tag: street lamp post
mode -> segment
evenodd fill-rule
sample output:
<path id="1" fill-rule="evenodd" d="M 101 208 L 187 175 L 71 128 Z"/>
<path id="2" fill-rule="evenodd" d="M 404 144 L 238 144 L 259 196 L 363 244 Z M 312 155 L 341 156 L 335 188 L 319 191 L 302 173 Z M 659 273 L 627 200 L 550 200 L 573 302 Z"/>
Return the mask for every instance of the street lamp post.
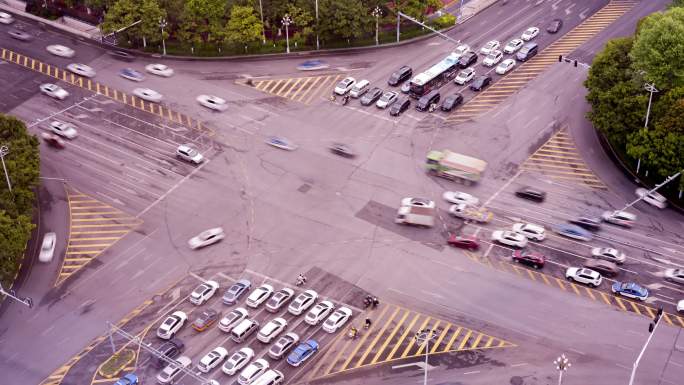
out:
<path id="1" fill-rule="evenodd" d="M 437 332 L 432 329 L 427 329 L 416 332 L 414 338 L 420 343 L 425 343 L 425 352 L 424 375 L 424 385 L 427 385 L 428 364 L 429 350 L 429 342 L 436 337 Z"/>
<path id="2" fill-rule="evenodd" d="M 646 83 L 645 82 L 644 87 L 650 93 L 649 97 L 649 101 L 646 115 L 644 128 L 647 129 L 649 119 L 653 93 L 658 92 L 659 92 L 655 86 L 654 83 Z M 636 173 L 638 174 L 639 172 L 641 159 L 639 158 L 638 160 Z"/>
<path id="3" fill-rule="evenodd" d="M 660 307 L 652 322 L 649 325 L 649 336 L 646 341 L 641 351 L 633 365 L 633 366 L 630 378 L 629 385 L 633 385 L 634 380 L 637 368 L 642 357 L 646 349 L 652 338 L 661 318 L 664 308 Z"/>
<path id="4" fill-rule="evenodd" d="M 565 354 L 563 354 L 557 358 L 554 362 L 554 364 L 559 372 L 559 374 L 558 385 L 562 385 L 562 378 L 563 372 L 567 370 L 571 365 L 568 358 L 566 358 Z"/>
<path id="5" fill-rule="evenodd" d="M 286 53 L 290 54 L 289 39 L 289 32 L 288 28 L 289 26 L 292 22 L 292 20 L 288 14 L 285 14 L 285 15 L 282 20 L 283 25 L 285 26 L 286 36 Z"/>
<path id="6" fill-rule="evenodd" d="M 259 0 L 260 11 L 260 15 L 262 27 L 262 43 L 264 44 L 266 43 L 265 38 L 265 30 L 263 14 L 262 0 Z"/>
<path id="7" fill-rule="evenodd" d="M 166 51 L 164 33 L 164 28 L 168 25 L 166 20 L 164 18 L 160 18 L 159 23 L 159 25 L 161 29 L 161 33 L 163 50 L 163 56 L 166 56 Z"/>
<path id="8" fill-rule="evenodd" d="M 376 28 L 375 41 L 376 45 L 379 45 L 379 18 L 382 14 L 382 13 L 381 9 L 377 6 L 373 9 L 372 14 L 376 19 Z"/>
<path id="9" fill-rule="evenodd" d="M 318 0 L 315 0 L 315 4 L 316 24 L 316 49 L 318 50 L 320 49 L 319 42 L 319 31 L 318 33 L 319 25 L 319 19 L 318 4 Z"/>
<path id="10" fill-rule="evenodd" d="M 9 152 L 9 148 L 6 146 L 1 146 L 0 149 L 0 159 L 2 162 L 3 169 L 5 174 L 6 180 L 10 194 L 12 191 L 11 184 L 7 171 L 4 161 L 4 156 L 6 156 Z"/>
<path id="11" fill-rule="evenodd" d="M 14 290 L 10 290 L 10 292 L 6 292 L 0 283 L 0 295 L 4 295 L 18 302 L 19 302 L 28 307 L 31 308 L 33 307 L 33 301 L 31 297 L 27 297 L 23 299 L 16 296 Z"/>

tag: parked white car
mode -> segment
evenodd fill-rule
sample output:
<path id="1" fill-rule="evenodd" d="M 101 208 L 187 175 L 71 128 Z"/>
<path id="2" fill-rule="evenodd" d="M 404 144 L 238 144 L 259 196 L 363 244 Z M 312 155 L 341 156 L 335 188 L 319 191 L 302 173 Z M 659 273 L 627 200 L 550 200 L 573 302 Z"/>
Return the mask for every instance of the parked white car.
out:
<path id="1" fill-rule="evenodd" d="M 504 75 L 515 67 L 516 63 L 517 62 L 513 59 L 508 58 L 503 61 L 496 67 L 495 72 L 500 75 Z"/>
<path id="2" fill-rule="evenodd" d="M 230 332 L 234 326 L 238 325 L 242 321 L 248 318 L 249 314 L 245 308 L 241 307 L 234 309 L 223 317 L 219 322 L 218 327 L 221 330 L 225 332 Z"/>
<path id="3" fill-rule="evenodd" d="M 636 215 L 628 212 L 620 211 L 605 211 L 602 215 L 603 220 L 610 223 L 625 227 L 631 227 L 635 222 L 637 218 Z"/>
<path id="4" fill-rule="evenodd" d="M 160 372 L 156 378 L 159 384 L 169 384 L 173 383 L 176 378 L 182 373 L 182 368 L 188 368 L 192 363 L 191 358 L 184 356 L 182 356 L 175 359 L 175 362 L 168 365 Z"/>
<path id="5" fill-rule="evenodd" d="M 504 47 L 503 52 L 507 54 L 512 54 L 519 50 L 524 45 L 524 41 L 520 39 L 513 39 Z"/>
<path id="6" fill-rule="evenodd" d="M 269 368 L 269 364 L 267 360 L 263 359 L 257 359 L 251 363 L 244 369 L 242 371 L 238 377 L 238 383 L 241 385 L 248 385 L 252 383 L 258 377 L 265 372 Z"/>
<path id="7" fill-rule="evenodd" d="M 403 198 L 401 202 L 401 206 L 405 206 L 422 207 L 434 208 L 435 206 L 435 202 L 425 198 L 407 197 L 408 198 Z"/>
<path id="8" fill-rule="evenodd" d="M 566 277 L 569 281 L 573 281 L 585 284 L 591 287 L 596 287 L 600 286 L 602 279 L 601 274 L 593 270 L 585 268 L 573 267 L 569 267 L 566 271 Z"/>
<path id="9" fill-rule="evenodd" d="M 623 264 L 626 260 L 626 255 L 616 249 L 612 248 L 603 248 L 597 247 L 592 249 L 592 257 L 602 259 L 619 264 Z"/>
<path id="10" fill-rule="evenodd" d="M 260 329 L 256 339 L 264 343 L 268 343 L 272 341 L 276 337 L 285 329 L 288 324 L 286 320 L 282 318 L 278 317 L 270 321 Z"/>
<path id="11" fill-rule="evenodd" d="M 176 153 L 176 157 L 185 161 L 187 161 L 195 164 L 199 164 L 203 162 L 203 155 L 196 149 L 191 145 L 187 144 L 183 144 L 178 146 Z"/>
<path id="12" fill-rule="evenodd" d="M 173 75 L 174 73 L 173 69 L 163 64 L 150 64 L 145 67 L 146 71 L 152 74 L 163 77 L 169 77 Z"/>
<path id="13" fill-rule="evenodd" d="M 197 365 L 197 369 L 204 373 L 207 373 L 213 369 L 218 366 L 225 360 L 228 355 L 227 350 L 223 347 L 219 346 L 214 349 L 203 357 L 201 359 Z"/>
<path id="14" fill-rule="evenodd" d="M 176 311 L 168 316 L 164 321 L 158 328 L 157 332 L 157 336 L 162 339 L 172 339 L 184 325 L 188 318 L 186 314 L 182 311 Z"/>
<path id="15" fill-rule="evenodd" d="M 329 301 L 322 301 L 313 308 L 308 312 L 305 318 L 305 322 L 310 325 L 317 325 L 321 322 L 333 311 L 335 307 L 333 303 Z"/>
<path id="16" fill-rule="evenodd" d="M 54 251 L 56 246 L 56 233 L 52 232 L 49 232 L 44 235 L 39 256 L 39 261 L 44 263 L 48 263 L 52 261 L 54 255 Z"/>
<path id="17" fill-rule="evenodd" d="M 521 39 L 525 41 L 529 41 L 538 36 L 539 32 L 540 32 L 539 28 L 535 27 L 531 27 L 526 30 L 525 30 L 521 36 Z"/>
<path id="18" fill-rule="evenodd" d="M 469 206 L 477 206 L 479 203 L 479 199 L 472 195 L 464 192 L 454 191 L 445 191 L 442 196 L 445 201 L 455 204 L 459 204 L 463 203 Z"/>
<path id="19" fill-rule="evenodd" d="M 226 374 L 231 376 L 235 374 L 249 363 L 249 362 L 254 356 L 254 351 L 248 347 L 244 347 L 233 353 L 225 362 L 222 367 L 222 371 Z"/>
<path id="20" fill-rule="evenodd" d="M 207 246 L 218 242 L 225 238 L 225 234 L 223 228 L 219 227 L 215 227 L 204 231 L 192 238 L 188 241 L 189 247 L 194 250 L 195 249 Z"/>
<path id="21" fill-rule="evenodd" d="M 455 83 L 459 85 L 463 85 L 467 83 L 473 79 L 476 73 L 475 69 L 473 67 L 469 67 L 460 71 L 456 77 L 455 76 L 454 83 Z"/>
<path id="22" fill-rule="evenodd" d="M 335 93 L 339 95 L 344 95 L 350 91 L 356 82 L 354 78 L 352 77 L 347 77 L 341 81 L 337 84 L 334 90 Z"/>
<path id="23" fill-rule="evenodd" d="M 73 63 L 68 65 L 67 64 L 67 69 L 73 73 L 82 76 L 90 78 L 95 77 L 96 73 L 94 69 L 84 64 L 78 63 Z"/>
<path id="24" fill-rule="evenodd" d="M 40 89 L 41 93 L 56 99 L 63 100 L 70 95 L 69 93 L 61 87 L 55 84 L 49 83 L 45 83 L 40 85 Z"/>
<path id="25" fill-rule="evenodd" d="M 500 42 L 496 40 L 492 40 L 488 42 L 480 49 L 480 53 L 484 55 L 488 55 L 492 52 L 496 50 L 500 47 Z"/>
<path id="26" fill-rule="evenodd" d="M 52 54 L 56 56 L 67 58 L 71 58 L 75 55 L 75 51 L 72 49 L 68 47 L 61 45 L 48 45 L 46 48 L 47 51 Z"/>
<path id="27" fill-rule="evenodd" d="M 299 315 L 313 305 L 313 303 L 317 300 L 318 296 L 317 292 L 313 290 L 306 290 L 298 295 L 292 302 L 288 307 L 288 312 L 294 315 Z"/>
<path id="28" fill-rule="evenodd" d="M 471 51 L 471 47 L 469 45 L 465 44 L 460 44 L 462 45 L 457 46 L 453 53 L 459 58 L 465 54 L 466 53 Z"/>
<path id="29" fill-rule="evenodd" d="M 542 241 L 545 239 L 545 229 L 543 226 L 530 223 L 516 223 L 512 226 L 512 230 L 515 232 L 523 235 L 527 238 L 531 240 Z"/>
<path id="30" fill-rule="evenodd" d="M 499 50 L 495 50 L 491 52 L 487 55 L 487 57 L 483 60 L 482 64 L 487 67 L 492 67 L 501 61 L 503 57 L 503 53 Z"/>
<path id="31" fill-rule="evenodd" d="M 199 95 L 196 99 L 199 104 L 203 106 L 212 110 L 219 111 L 224 111 L 227 107 L 226 101 L 218 96 L 210 95 Z"/>
<path id="32" fill-rule="evenodd" d="M 78 133 L 74 125 L 70 123 L 59 121 L 52 121 L 50 124 L 50 128 L 52 132 L 60 136 L 64 137 L 68 139 L 73 139 L 77 137 Z"/>
<path id="33" fill-rule="evenodd" d="M 667 199 L 663 196 L 655 191 L 650 193 L 648 189 L 644 188 L 636 188 L 635 193 L 638 197 L 642 198 L 643 201 L 660 209 L 664 209 L 667 205 Z"/>
<path id="34" fill-rule="evenodd" d="M 526 246 L 528 242 L 527 238 L 523 235 L 512 231 L 504 231 L 500 230 L 498 231 L 494 231 L 491 236 L 492 240 L 496 241 L 502 244 L 515 247 L 522 248 Z"/>
<path id="35" fill-rule="evenodd" d="M 148 88 L 136 88 L 133 90 L 133 94 L 141 99 L 151 102 L 158 103 L 163 99 L 163 95 L 158 92 Z"/>
<path id="36" fill-rule="evenodd" d="M 247 306 L 254 308 L 256 308 L 268 299 L 273 293 L 274 289 L 270 284 L 264 284 L 254 290 L 248 297 L 246 301 Z"/>
<path id="37" fill-rule="evenodd" d="M 666 280 L 677 283 L 684 284 L 684 269 L 678 268 L 672 268 L 670 269 L 666 269 L 664 273 L 664 276 Z"/>
<path id="38" fill-rule="evenodd" d="M 201 305 L 210 299 L 216 292 L 219 288 L 218 282 L 209 280 L 203 283 L 198 286 L 191 294 L 189 298 L 190 302 L 196 305 Z"/>
<path id="39" fill-rule="evenodd" d="M 330 333 L 334 333 L 345 325 L 352 315 L 352 310 L 346 307 L 340 307 L 331 315 L 328 318 L 324 323 L 322 328 L 325 332 Z"/>

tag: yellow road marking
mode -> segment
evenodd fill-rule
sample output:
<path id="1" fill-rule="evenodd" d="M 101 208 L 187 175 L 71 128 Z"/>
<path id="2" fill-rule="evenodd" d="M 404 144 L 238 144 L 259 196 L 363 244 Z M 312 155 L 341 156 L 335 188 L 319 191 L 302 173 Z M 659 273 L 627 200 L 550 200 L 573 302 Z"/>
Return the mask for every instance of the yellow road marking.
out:
<path id="1" fill-rule="evenodd" d="M 420 313 L 416 313 L 416 314 L 411 322 L 393 348 L 388 355 L 385 360 L 387 361 L 391 360 L 403 341 L 411 330 L 414 325 L 420 317 L 421 315 Z"/>
<path id="2" fill-rule="evenodd" d="M 373 359 L 372 358 L 371 364 L 375 364 L 378 360 L 384 350 L 390 342 L 392 340 L 399 329 L 399 326 L 403 324 L 406 319 L 411 312 L 407 309 L 403 316 L 402 317 L 397 323 L 397 325 L 392 331 L 388 337 L 380 348 L 377 352 Z"/>
<path id="3" fill-rule="evenodd" d="M 363 354 L 359 359 L 355 367 L 361 366 L 363 362 L 370 353 L 375 345 L 378 341 L 380 337 L 384 334 L 386 330 L 390 325 L 393 320 L 400 310 L 398 306 L 396 309 L 387 321 L 383 321 L 384 325 L 380 331 L 376 336 Z"/>
<path id="4" fill-rule="evenodd" d="M 453 324 L 449 323 L 448 324 L 444 329 L 438 338 L 433 345 L 433 346 L 429 353 L 431 354 L 436 352 L 437 349 L 441 343 L 448 333 L 448 332 L 452 325 Z"/>
<path id="5" fill-rule="evenodd" d="M 429 342 L 430 341 L 426 339 L 423 343 L 421 343 L 418 350 L 414 355 L 414 356 L 421 355 L 426 346 Z M 434 332 L 438 327 L 441 322 L 441 320 L 436 320 L 432 327 L 431 327 L 428 329 Z"/>
<path id="6" fill-rule="evenodd" d="M 460 351 L 461 350 L 462 350 L 464 346 L 465 346 L 473 332 L 472 330 L 468 330 L 467 334 L 466 334 L 456 350 Z"/>
<path id="7" fill-rule="evenodd" d="M 360 348 L 364 343 L 374 328 L 374 326 L 372 326 L 362 335 L 361 339 L 347 359 L 344 363 L 341 369 L 341 370 L 345 370 L 353 358 L 357 353 Z M 385 307 L 378 318 L 378 319 L 382 319 L 382 318 L 389 308 L 389 306 L 385 306 Z"/>
<path id="8" fill-rule="evenodd" d="M 416 339 L 414 338 L 410 338 L 408 346 L 405 349 L 402 355 L 401 354 L 401 358 L 405 358 L 415 343 Z M 425 327 L 432 317 L 428 316 L 427 316 L 423 323 L 421 325 L 418 329 L 418 331 L 426 329 L 425 328 Z"/>
<path id="9" fill-rule="evenodd" d="M 471 345 L 470 348 L 472 349 L 476 348 L 479 343 L 483 337 L 484 335 L 483 333 L 479 333 L 478 337 L 477 337 Z"/>

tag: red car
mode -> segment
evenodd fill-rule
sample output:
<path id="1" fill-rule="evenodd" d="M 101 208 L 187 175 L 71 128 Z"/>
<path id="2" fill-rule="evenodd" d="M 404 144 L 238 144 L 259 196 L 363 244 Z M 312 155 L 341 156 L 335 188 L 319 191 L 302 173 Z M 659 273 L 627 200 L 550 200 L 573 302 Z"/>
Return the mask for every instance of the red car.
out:
<path id="1" fill-rule="evenodd" d="M 527 251 L 523 250 L 519 250 L 514 252 L 512 257 L 515 262 L 526 264 L 538 269 L 544 266 L 545 262 L 545 258 L 543 254 L 535 252 Z"/>
<path id="2" fill-rule="evenodd" d="M 65 147 L 65 143 L 62 139 L 55 135 L 47 132 L 43 132 L 42 131 L 41 136 L 46 143 L 51 146 L 57 148 L 62 149 Z"/>
<path id="3" fill-rule="evenodd" d="M 465 235 L 451 234 L 447 242 L 449 245 L 470 250 L 475 250 L 479 249 L 480 244 L 476 236 L 469 235 Z"/>

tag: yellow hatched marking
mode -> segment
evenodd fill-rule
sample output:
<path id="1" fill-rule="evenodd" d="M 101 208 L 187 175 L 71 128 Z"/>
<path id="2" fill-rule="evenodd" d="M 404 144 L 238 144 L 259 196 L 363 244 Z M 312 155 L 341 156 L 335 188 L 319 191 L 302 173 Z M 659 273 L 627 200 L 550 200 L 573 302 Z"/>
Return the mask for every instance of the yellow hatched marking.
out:
<path id="1" fill-rule="evenodd" d="M 591 298 L 592 300 L 596 300 L 596 298 L 593 292 L 594 291 L 590 289 L 585 287 L 586 288 L 584 288 L 587 293 Z"/>
<path id="2" fill-rule="evenodd" d="M 526 269 L 527 272 L 531 280 L 536 281 L 536 278 L 534 273 L 530 270 Z"/>
<path id="3" fill-rule="evenodd" d="M 117 240 L 121 238 L 122 237 L 85 237 L 83 238 L 75 238 L 71 240 L 71 242 L 82 241 L 104 240 Z"/>
<path id="4" fill-rule="evenodd" d="M 476 338 L 470 346 L 471 349 L 473 349 L 477 347 L 479 343 L 485 335 L 483 333 L 479 333 L 478 337 Z"/>
<path id="5" fill-rule="evenodd" d="M 276 88 L 278 88 L 278 86 L 286 79 L 278 79 L 274 86 L 270 89 L 266 90 L 267 89 L 263 90 L 270 93 L 273 93 Z"/>
<path id="6" fill-rule="evenodd" d="M 297 100 L 297 101 L 302 102 L 305 96 L 306 96 L 313 91 L 320 80 L 324 78 L 325 77 L 321 76 L 319 77 L 315 77 L 314 80 L 308 88 L 301 95 Z M 325 79 L 327 80 L 330 77 L 326 75 Z"/>
<path id="7" fill-rule="evenodd" d="M 424 341 L 424 342 L 420 344 L 418 351 L 414 354 L 414 356 L 421 355 L 427 343 L 429 343 L 429 341 Z M 427 329 L 432 331 L 436 330 L 441 322 L 441 320 L 436 320 L 436 321 L 431 328 Z"/>
<path id="8" fill-rule="evenodd" d="M 614 297 L 615 300 L 623 311 L 627 311 L 627 309 L 624 305 L 623 300 L 617 297 Z"/>
<path id="9" fill-rule="evenodd" d="M 269 80 L 267 81 L 263 81 L 259 82 L 255 88 L 261 91 L 265 91 L 265 88 L 274 80 Z M 264 87 L 261 86 L 263 85 Z"/>
<path id="10" fill-rule="evenodd" d="M 289 95 L 290 99 L 295 100 L 300 91 L 305 88 L 307 83 L 312 79 L 311 77 L 308 77 L 304 78 L 299 78 L 304 80 L 304 83 L 296 89 L 294 93 L 290 96 Z"/>
<path id="11" fill-rule="evenodd" d="M 411 338 L 408 345 L 401 356 L 401 358 L 405 358 L 408 354 L 408 353 L 411 349 L 415 343 L 416 339 L 415 338 Z M 431 319 L 433 317 L 427 316 L 423 323 L 421 325 L 418 329 L 419 331 L 424 329 L 427 324 Z"/>
<path id="12" fill-rule="evenodd" d="M 637 306 L 638 305 L 631 301 L 628 302 L 631 304 L 633 311 L 639 315 L 642 315 L 642 313 Z"/>
<path id="13" fill-rule="evenodd" d="M 375 346 L 379 339 L 385 332 L 392 322 L 393 320 L 400 310 L 398 306 L 390 317 L 384 324 L 381 330 L 377 334 L 371 343 L 363 354 L 359 359 L 355 367 L 357 368 L 362 365 L 362 364 L 366 358 L 371 352 L 373 347 Z"/>
<path id="14" fill-rule="evenodd" d="M 493 343 L 495 339 L 495 338 L 491 336 L 487 336 L 490 338 L 488 340 L 483 347 L 484 348 L 490 348 Z"/>
<path id="15" fill-rule="evenodd" d="M 335 366 L 338 361 L 341 357 L 342 353 L 344 353 L 347 349 L 353 340 L 349 339 L 347 340 L 346 340 L 343 347 L 342 348 L 335 357 L 327 371 L 323 374 L 325 375 L 329 375 L 332 370 Z"/>
<path id="16" fill-rule="evenodd" d="M 325 82 L 323 82 L 320 87 L 319 87 L 311 93 L 309 98 L 305 103 L 305 104 L 309 104 L 315 95 L 316 96 L 319 92 L 320 94 L 321 90 L 325 88 Z M 341 76 L 342 75 L 338 75 L 327 85 L 328 89 L 331 85 L 336 83 Z"/>
<path id="17" fill-rule="evenodd" d="M 101 253 L 104 249 L 100 249 L 102 250 L 93 250 L 89 251 L 87 250 L 83 250 L 71 252 L 68 251 L 64 254 L 69 255 L 74 255 L 93 254 L 97 254 Z"/>
<path id="18" fill-rule="evenodd" d="M 563 291 L 567 291 L 566 287 L 565 289 L 565 284 L 561 279 L 557 278 L 555 278 L 556 281 L 558 285 Z"/>
<path id="19" fill-rule="evenodd" d="M 392 340 L 399 329 L 399 326 L 403 324 L 406 319 L 411 312 L 407 309 L 402 317 L 398 322 L 396 326 L 385 340 L 383 344 L 377 352 L 371 362 L 372 365 L 376 363 L 387 346 Z"/>
<path id="20" fill-rule="evenodd" d="M 330 356 L 331 356 L 338 344 L 340 340 L 342 340 L 343 336 L 346 336 L 346 333 L 336 333 L 338 334 L 328 346 L 326 351 L 322 358 L 316 362 L 313 369 L 310 373 L 309 378 L 311 381 L 327 361 L 325 360 Z M 338 356 L 341 352 L 345 350 L 341 350 L 338 354 Z M 334 366 L 336 359 L 333 363 Z M 326 375 L 327 373 L 322 374 Z"/>
<path id="21" fill-rule="evenodd" d="M 422 315 L 419 313 L 417 313 L 411 322 L 395 345 L 394 347 L 386 358 L 387 361 L 391 360 L 403 341 L 411 330 L 414 325 L 420 317 Z"/>
<path id="22" fill-rule="evenodd" d="M 453 324 L 449 323 L 448 324 L 444 329 L 438 338 L 433 345 L 432 350 L 431 348 L 429 354 L 435 353 L 437 349 L 441 343 L 448 333 L 452 325 Z"/>
<path id="23" fill-rule="evenodd" d="M 549 280 L 548 279 L 545 274 L 540 274 L 541 277 L 546 284 L 549 285 L 551 284 Z"/>
<path id="24" fill-rule="evenodd" d="M 353 350 L 352 352 L 344 363 L 340 370 L 341 371 L 345 370 L 353 358 L 357 353 L 368 337 L 371 333 L 375 326 L 371 326 L 366 333 L 364 333 L 360 341 Z M 386 306 L 383 310 L 378 318 L 378 319 L 382 319 L 382 318 L 389 308 L 389 306 Z"/>
<path id="25" fill-rule="evenodd" d="M 467 334 L 466 334 L 456 350 L 460 351 L 461 350 L 462 350 L 468 341 L 473 332 L 472 330 L 468 330 Z"/>
<path id="26" fill-rule="evenodd" d="M 276 94 L 277 96 L 286 97 L 287 93 L 289 93 L 295 85 L 299 82 L 301 78 L 298 78 L 294 79 L 288 79 L 287 81 L 282 87 Z M 295 80 L 294 82 L 292 81 Z"/>

